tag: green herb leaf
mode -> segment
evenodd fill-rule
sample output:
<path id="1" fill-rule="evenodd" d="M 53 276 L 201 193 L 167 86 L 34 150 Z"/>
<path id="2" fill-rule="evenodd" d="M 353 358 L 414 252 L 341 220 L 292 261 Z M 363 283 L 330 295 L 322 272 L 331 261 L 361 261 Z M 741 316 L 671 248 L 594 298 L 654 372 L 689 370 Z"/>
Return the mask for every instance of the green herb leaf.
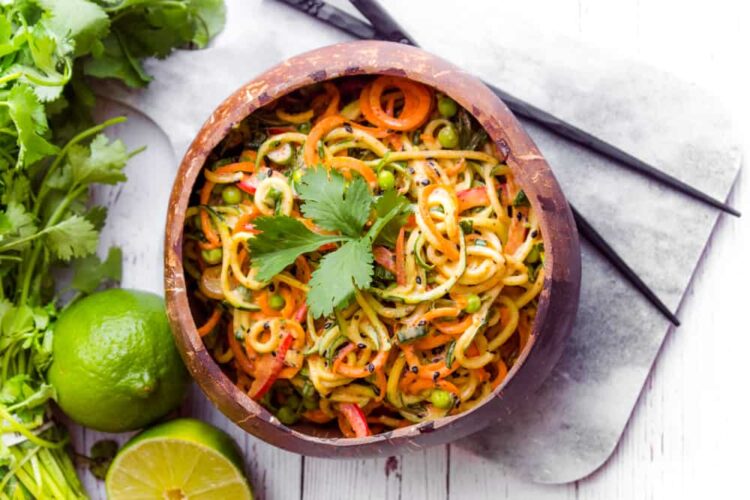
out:
<path id="1" fill-rule="evenodd" d="M 252 257 L 253 266 L 257 269 L 257 279 L 264 281 L 270 279 L 293 263 L 299 255 L 317 250 L 323 244 L 342 241 L 347 238 L 336 235 L 321 235 L 313 232 L 296 219 L 286 216 L 275 216 L 273 217 L 260 217 L 254 220 L 254 226 L 261 233 L 248 240 Z"/>
<path id="2" fill-rule="evenodd" d="M 17 143 L 19 149 L 16 166 L 27 166 L 46 156 L 54 154 L 58 151 L 57 147 L 49 143 L 44 137 L 48 130 L 48 125 L 43 105 L 39 101 L 33 90 L 27 85 L 20 84 L 15 86 L 9 91 L 5 104 L 8 108 L 8 112 L 18 132 Z"/>
<path id="3" fill-rule="evenodd" d="M 301 208 L 305 217 L 312 219 L 321 228 L 333 231 L 338 231 L 350 237 L 359 237 L 363 228 L 370 214 L 370 209 L 373 200 L 366 182 L 360 177 L 354 178 L 347 189 L 344 177 L 336 171 L 327 172 L 323 167 L 308 169 L 302 178 L 297 190 L 304 203 Z"/>
<path id="4" fill-rule="evenodd" d="M 113 440 L 99 440 L 91 447 L 89 468 L 93 475 L 98 478 L 104 480 L 106 477 L 107 472 L 113 460 L 117 453 L 119 446 L 117 442 Z"/>
<path id="5" fill-rule="evenodd" d="M 118 247 L 110 247 L 106 260 L 102 261 L 95 255 L 91 255 L 87 257 L 77 260 L 73 263 L 74 275 L 71 283 L 71 287 L 86 294 L 93 293 L 104 281 L 120 281 L 122 272 L 122 250 Z"/>
<path id="6" fill-rule="evenodd" d="M 60 259 L 67 261 L 75 257 L 83 257 L 88 255 L 95 251 L 98 243 L 98 233 L 91 222 L 79 215 L 73 215 L 57 224 L 46 229 L 45 231 L 48 244 L 53 253 Z"/>
<path id="7" fill-rule="evenodd" d="M 104 10 L 96 3 L 86 0 L 38 0 L 39 4 L 50 13 L 50 27 L 58 35 L 58 39 L 72 38 L 75 44 L 75 56 L 81 56 L 89 53 L 96 42 L 107 34 L 110 24 L 109 18 Z"/>
<path id="8" fill-rule="evenodd" d="M 385 217 L 394 207 L 399 207 L 398 213 L 389 221 L 381 231 L 376 240 L 376 244 L 381 244 L 394 249 L 397 237 L 401 227 L 406 223 L 412 211 L 409 200 L 405 197 L 399 194 L 394 190 L 387 190 L 377 200 L 375 204 L 375 210 L 378 217 Z"/>
<path id="9" fill-rule="evenodd" d="M 514 199 L 512 203 L 513 207 L 526 207 L 531 206 L 527 196 L 523 190 L 519 190 Z"/>
<path id="10" fill-rule="evenodd" d="M 124 145 L 120 140 L 110 142 L 104 134 L 100 134 L 92 141 L 88 148 L 81 146 L 72 146 L 68 153 L 68 160 L 72 176 L 74 182 L 80 185 L 95 183 L 106 184 L 115 184 L 128 179 L 122 171 L 128 159 L 128 154 Z"/>
<path id="11" fill-rule="evenodd" d="M 313 315 L 317 317 L 328 315 L 332 313 L 334 308 L 349 301 L 354 294 L 357 288 L 362 289 L 369 287 L 372 279 L 373 269 L 373 256 L 371 250 L 371 243 L 366 239 L 348 241 L 337 250 L 324 256 L 318 269 L 313 272 L 310 282 L 310 290 L 307 296 L 307 302 Z"/>
<path id="12" fill-rule="evenodd" d="M 144 87 L 151 79 L 140 63 L 142 58 L 153 56 L 164 58 L 177 47 L 193 44 L 198 47 L 204 47 L 213 36 L 223 28 L 225 17 L 224 3 L 220 0 L 176 0 L 168 2 L 147 2 L 143 0 L 125 0 L 106 10 L 116 15 L 108 36 L 102 40 L 102 50 L 85 62 L 85 74 L 102 78 L 118 78 L 131 87 Z"/>
<path id="13" fill-rule="evenodd" d="M 4 212 L 0 212 L 0 241 L 5 241 L 4 237 L 7 235 L 15 235 L 20 238 L 26 237 L 32 235 L 36 230 L 35 219 L 33 215 L 27 212 L 23 205 L 15 202 L 10 202 Z"/>

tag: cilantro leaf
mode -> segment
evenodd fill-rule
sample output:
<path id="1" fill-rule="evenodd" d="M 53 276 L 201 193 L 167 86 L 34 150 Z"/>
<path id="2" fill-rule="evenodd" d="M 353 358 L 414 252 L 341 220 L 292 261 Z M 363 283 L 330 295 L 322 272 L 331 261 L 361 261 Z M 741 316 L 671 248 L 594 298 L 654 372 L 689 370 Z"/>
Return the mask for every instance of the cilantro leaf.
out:
<path id="1" fill-rule="evenodd" d="M 10 234 L 15 235 L 21 238 L 31 235 L 36 231 L 35 219 L 33 214 L 27 212 L 23 205 L 15 202 L 10 202 L 4 212 L 0 212 L 0 241 L 3 241 L 5 236 Z"/>
<path id="2" fill-rule="evenodd" d="M 103 78 L 118 78 L 131 87 L 143 87 L 152 79 L 145 71 L 140 60 L 152 56 L 163 58 L 170 54 L 175 48 L 191 44 L 201 48 L 205 46 L 211 38 L 223 28 L 225 20 L 225 10 L 223 0 L 176 0 L 169 2 L 147 2 L 143 0 L 125 0 L 106 10 L 115 15 L 109 34 L 103 40 L 99 51 L 94 53 L 92 58 L 86 61 L 84 70 L 86 74 Z"/>
<path id="3" fill-rule="evenodd" d="M 397 237 L 401 227 L 406 223 L 412 211 L 409 200 L 392 189 L 384 192 L 377 200 L 374 207 L 378 217 L 384 217 L 394 208 L 398 206 L 401 207 L 394 216 L 381 230 L 376 240 L 376 244 L 381 244 L 394 249 Z"/>
<path id="4" fill-rule="evenodd" d="M 370 214 L 370 209 L 373 200 L 366 182 L 360 177 L 354 178 L 347 189 L 344 177 L 337 171 L 329 172 L 322 167 L 307 170 L 298 187 L 298 192 L 304 203 L 301 208 L 305 217 L 312 219 L 319 226 L 324 229 L 340 232 L 351 237 L 359 237 Z"/>
<path id="5" fill-rule="evenodd" d="M 344 237 L 337 235 L 323 235 L 312 232 L 303 224 L 296 219 L 286 216 L 277 216 L 273 217 L 260 217 L 254 220 L 254 226 L 261 233 L 248 240 L 253 267 L 257 269 L 257 274 L 256 278 L 262 281 L 268 280 L 292 264 L 299 255 L 317 250 L 321 246 L 326 243 L 342 241 Z"/>
<path id="6" fill-rule="evenodd" d="M 56 153 L 59 149 L 47 141 L 44 136 L 48 129 L 44 108 L 31 88 L 26 85 L 20 84 L 14 86 L 8 93 L 5 104 L 18 132 L 17 141 L 19 149 L 17 160 L 17 166 L 27 166 L 44 157 Z"/>
<path id="7" fill-rule="evenodd" d="M 104 10 L 94 2 L 86 0 L 37 0 L 40 5 L 50 13 L 50 26 L 60 39 L 69 37 L 75 42 L 75 56 L 79 56 L 89 53 L 96 42 L 107 34 L 110 24 L 109 18 Z"/>
<path id="8" fill-rule="evenodd" d="M 110 247 L 106 260 L 102 261 L 95 255 L 91 255 L 77 260 L 73 263 L 74 275 L 71 283 L 71 287 L 84 293 L 88 294 L 94 291 L 105 281 L 120 281 L 122 272 L 122 250 L 118 247 Z"/>
<path id="9" fill-rule="evenodd" d="M 88 148 L 78 145 L 71 147 L 68 153 L 68 160 L 74 182 L 81 185 L 90 183 L 115 184 L 128 179 L 122 171 L 128 159 L 128 154 L 122 141 L 118 140 L 110 142 L 104 134 L 98 134 Z"/>
<path id="10" fill-rule="evenodd" d="M 100 231 L 103 227 L 106 221 L 108 211 L 107 207 L 97 205 L 90 208 L 84 215 L 87 220 L 92 223 L 96 230 Z"/>
<path id="11" fill-rule="evenodd" d="M 371 244 L 366 237 L 362 239 L 348 241 L 337 250 L 324 256 L 321 261 L 319 267 L 312 274 L 310 282 L 310 290 L 307 296 L 307 302 L 313 315 L 317 317 L 328 315 L 332 313 L 334 308 L 349 301 L 354 294 L 357 288 L 362 289 L 369 287 L 372 280 L 373 270 L 373 256 L 371 250 Z"/>
<path id="12" fill-rule="evenodd" d="M 83 257 L 88 255 L 95 251 L 98 243 L 98 233 L 91 222 L 79 215 L 73 215 L 55 225 L 45 229 L 46 237 L 50 248 L 57 257 L 63 260 L 67 261 L 74 257 Z"/>

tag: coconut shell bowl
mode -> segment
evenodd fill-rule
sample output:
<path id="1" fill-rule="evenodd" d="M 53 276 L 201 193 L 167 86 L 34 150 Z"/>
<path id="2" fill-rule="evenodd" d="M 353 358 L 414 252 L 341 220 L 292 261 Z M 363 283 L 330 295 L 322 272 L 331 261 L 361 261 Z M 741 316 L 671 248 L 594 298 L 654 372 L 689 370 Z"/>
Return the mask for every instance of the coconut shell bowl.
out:
<path id="1" fill-rule="evenodd" d="M 324 457 L 368 457 L 393 455 L 449 442 L 480 431 L 494 422 L 512 417 L 514 407 L 523 400 L 534 397 L 534 392 L 549 374 L 561 355 L 565 341 L 572 328 L 578 305 L 581 271 L 578 233 L 568 204 L 548 164 L 519 122 L 504 104 L 477 79 L 444 60 L 414 47 L 387 42 L 365 41 L 329 46 L 294 57 L 268 70 L 240 88 L 219 105 L 200 130 L 183 158 L 172 189 L 166 227 L 165 254 L 165 285 L 168 314 L 177 346 L 190 372 L 208 398 L 231 420 L 246 431 L 271 444 L 300 454 Z M 191 301 L 191 291 L 183 265 L 183 228 L 191 194 L 209 155 L 233 127 L 256 110 L 297 89 L 316 83 L 347 76 L 384 74 L 407 78 L 434 88 L 452 98 L 476 118 L 505 160 L 538 216 L 545 246 L 544 281 L 530 338 L 502 383 L 480 404 L 466 412 L 362 438 L 344 438 L 336 431 L 303 423 L 287 426 L 236 386 L 213 359 L 195 327 L 205 321 L 204 314 Z"/>

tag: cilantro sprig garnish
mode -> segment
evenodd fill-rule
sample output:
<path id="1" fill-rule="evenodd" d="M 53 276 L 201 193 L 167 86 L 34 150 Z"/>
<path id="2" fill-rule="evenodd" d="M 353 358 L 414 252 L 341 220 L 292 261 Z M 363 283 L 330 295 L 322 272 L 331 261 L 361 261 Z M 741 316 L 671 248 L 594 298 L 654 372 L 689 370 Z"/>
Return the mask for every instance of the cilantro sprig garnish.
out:
<path id="1" fill-rule="evenodd" d="M 357 176 L 348 184 L 340 173 L 319 167 L 307 170 L 297 188 L 302 203 L 301 210 L 303 215 L 314 222 L 317 227 L 333 234 L 323 234 L 312 231 L 299 220 L 286 216 L 261 217 L 255 220 L 255 226 L 261 233 L 248 241 L 253 263 L 259 280 L 269 280 L 289 266 L 301 255 L 317 251 L 324 245 L 332 243 L 341 245 L 333 251 L 325 254 L 320 260 L 318 268 L 312 273 L 307 300 L 310 311 L 317 317 L 328 315 L 336 308 L 349 302 L 357 289 L 368 289 L 373 279 L 373 262 L 372 245 L 377 241 L 385 244 L 394 239 L 411 210 L 409 200 L 393 191 L 388 191 L 376 200 L 363 179 Z"/>

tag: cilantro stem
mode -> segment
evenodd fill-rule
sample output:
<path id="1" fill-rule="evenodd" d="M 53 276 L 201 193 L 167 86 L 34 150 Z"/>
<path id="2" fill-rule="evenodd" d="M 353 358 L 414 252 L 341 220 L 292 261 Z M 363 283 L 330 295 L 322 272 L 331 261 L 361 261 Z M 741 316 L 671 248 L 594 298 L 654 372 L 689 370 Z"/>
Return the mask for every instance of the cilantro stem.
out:
<path id="1" fill-rule="evenodd" d="M 31 256 L 24 269 L 21 293 L 19 303 L 24 304 L 27 302 L 34 268 L 36 267 L 36 262 L 43 247 L 42 245 L 34 245 Z M 46 230 L 58 223 L 60 219 L 64 214 L 72 202 L 85 192 L 87 185 L 83 185 L 74 189 L 69 192 L 58 206 L 45 225 L 42 231 Z"/>
<path id="2" fill-rule="evenodd" d="M 368 238 L 371 243 L 375 241 L 381 230 L 395 217 L 405 208 L 402 204 L 399 204 L 394 207 L 382 217 L 378 218 L 374 224 L 370 228 L 364 238 Z"/>
<path id="3" fill-rule="evenodd" d="M 33 240 L 47 233 L 47 229 L 44 229 L 26 237 L 15 240 L 3 245 L 0 245 L 0 252 L 10 250 L 16 247 L 25 243 Z M 0 260 L 23 260 L 19 258 L 15 259 L 10 259 L 6 257 L 0 257 Z"/>
<path id="4" fill-rule="evenodd" d="M 49 180 L 54 173 L 60 166 L 67 155 L 71 147 L 111 126 L 128 121 L 125 116 L 120 116 L 105 121 L 80 133 L 75 136 L 64 146 L 48 169 L 41 184 L 40 190 L 34 205 L 33 215 L 38 215 L 43 199 L 49 191 Z"/>

